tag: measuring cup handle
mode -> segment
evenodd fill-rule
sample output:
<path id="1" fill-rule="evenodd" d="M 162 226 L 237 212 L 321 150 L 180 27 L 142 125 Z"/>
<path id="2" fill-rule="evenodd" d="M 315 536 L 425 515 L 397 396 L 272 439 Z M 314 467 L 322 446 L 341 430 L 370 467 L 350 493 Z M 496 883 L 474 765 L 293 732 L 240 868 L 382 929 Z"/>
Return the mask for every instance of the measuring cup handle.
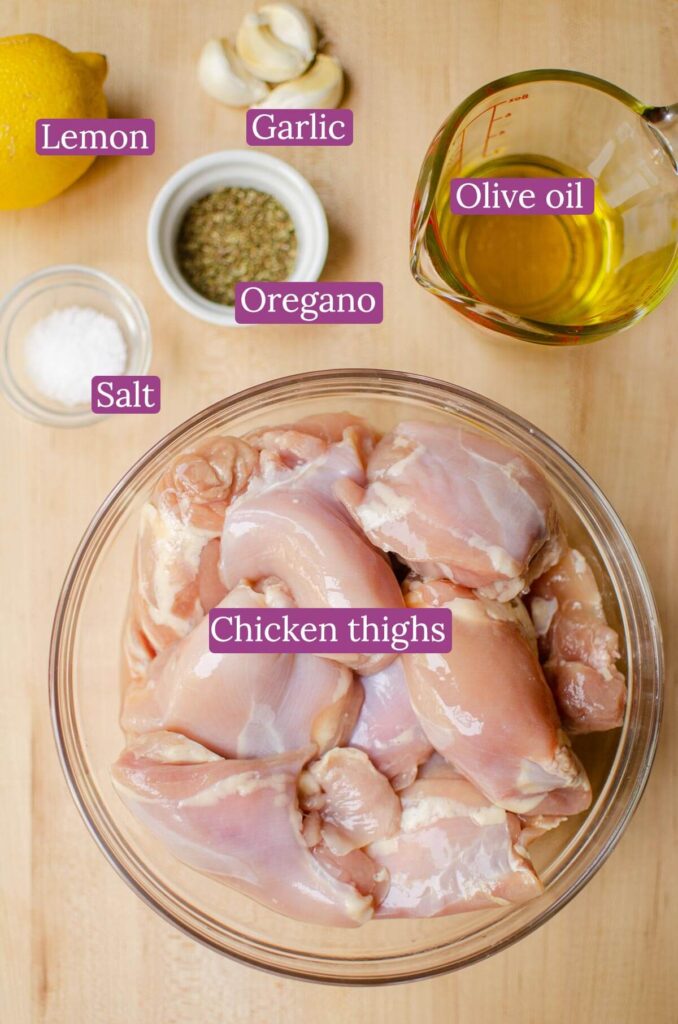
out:
<path id="1" fill-rule="evenodd" d="M 678 172 L 678 103 L 666 106 L 649 107 L 644 110 L 642 115 L 657 138 L 660 144 L 668 154 L 677 172 Z"/>

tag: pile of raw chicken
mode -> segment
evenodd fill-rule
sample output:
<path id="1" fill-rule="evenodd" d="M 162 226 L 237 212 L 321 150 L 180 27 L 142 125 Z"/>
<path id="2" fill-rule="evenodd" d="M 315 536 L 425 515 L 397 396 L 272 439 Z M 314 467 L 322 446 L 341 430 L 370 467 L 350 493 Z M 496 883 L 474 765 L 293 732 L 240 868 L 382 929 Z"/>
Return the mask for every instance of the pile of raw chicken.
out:
<path id="1" fill-rule="evenodd" d="M 181 860 L 288 916 L 321 925 L 355 926 L 372 918 L 429 917 L 526 901 L 542 891 L 528 851 L 529 842 L 591 804 L 591 785 L 568 736 L 620 726 L 626 701 L 616 634 L 606 621 L 598 586 L 583 555 L 567 546 L 548 485 L 536 467 L 522 455 L 480 432 L 427 421 L 402 422 L 383 437 L 353 415 L 333 413 L 235 438 L 214 436 L 171 461 L 142 512 L 124 647 L 125 682 L 121 722 L 128 744 L 113 768 L 115 786 L 129 809 Z M 454 649 L 448 654 L 314 656 L 310 654 L 218 654 L 209 652 L 207 611 L 214 607 L 451 608 Z"/>

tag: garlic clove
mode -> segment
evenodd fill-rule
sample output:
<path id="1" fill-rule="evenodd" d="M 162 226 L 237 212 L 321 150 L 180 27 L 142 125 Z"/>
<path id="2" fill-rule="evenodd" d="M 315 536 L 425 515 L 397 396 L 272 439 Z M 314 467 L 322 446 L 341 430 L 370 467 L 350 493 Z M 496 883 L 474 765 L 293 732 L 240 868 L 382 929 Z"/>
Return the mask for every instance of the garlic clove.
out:
<path id="1" fill-rule="evenodd" d="M 269 91 L 268 86 L 249 72 L 231 44 L 226 39 L 212 39 L 206 43 L 202 50 L 198 61 L 197 74 L 200 85 L 210 96 L 227 105 L 237 107 L 250 106 L 265 99 Z"/>
<path id="2" fill-rule="evenodd" d="M 314 24 L 305 12 L 291 3 L 283 2 L 272 2 L 259 7 L 259 15 L 264 18 L 274 36 L 284 43 L 300 51 L 309 63 L 315 55 L 318 42 L 316 29 Z"/>
<path id="3" fill-rule="evenodd" d="M 301 75 L 312 59 L 295 47 L 284 42 L 275 35 L 264 17 L 256 13 L 245 15 L 236 39 L 236 50 L 249 72 L 264 81 L 275 83 L 283 82 Z"/>
<path id="4" fill-rule="evenodd" d="M 339 106 L 344 90 L 344 74 L 340 63 L 335 57 L 319 54 L 311 67 L 304 75 L 279 85 L 272 89 L 264 100 L 255 105 L 259 108 L 295 108 L 299 109 L 320 108 L 335 108 Z"/>

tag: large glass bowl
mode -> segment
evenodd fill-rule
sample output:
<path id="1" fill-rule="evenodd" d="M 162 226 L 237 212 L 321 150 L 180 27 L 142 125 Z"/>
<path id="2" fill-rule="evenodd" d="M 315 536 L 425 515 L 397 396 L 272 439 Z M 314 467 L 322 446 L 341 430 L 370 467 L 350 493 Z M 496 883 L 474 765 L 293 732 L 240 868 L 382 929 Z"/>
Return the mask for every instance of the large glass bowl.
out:
<path id="1" fill-rule="evenodd" d="M 54 729 L 62 763 L 72 794 L 95 840 L 120 875 L 156 911 L 197 940 L 243 962 L 299 978 L 352 984 L 389 982 L 425 977 L 462 967 L 498 951 L 542 925 L 583 887 L 611 852 L 625 828 L 646 784 L 656 746 L 662 698 L 662 647 L 657 615 L 646 575 L 624 527 L 602 493 L 570 456 L 532 425 L 485 398 L 443 382 L 391 371 L 339 370 L 287 378 L 261 385 L 219 402 L 179 426 L 131 467 L 97 512 L 74 557 L 57 607 L 51 652 L 50 679 Z M 569 536 L 593 561 L 610 619 L 619 632 L 630 697 L 622 730 L 583 738 L 575 745 L 591 776 L 595 798 L 589 811 L 548 834 L 533 847 L 535 860 L 546 886 L 542 897 L 524 905 L 429 920 L 371 922 L 359 929 L 323 928 L 289 920 L 180 863 L 131 816 L 112 788 L 109 771 L 124 742 L 118 723 L 121 632 L 125 612 L 139 512 L 161 470 L 171 457 L 213 432 L 240 434 L 267 423 L 279 423 L 326 410 L 345 410 L 364 416 L 384 430 L 406 416 L 472 424 L 513 446 L 539 463 L 553 488 Z"/>

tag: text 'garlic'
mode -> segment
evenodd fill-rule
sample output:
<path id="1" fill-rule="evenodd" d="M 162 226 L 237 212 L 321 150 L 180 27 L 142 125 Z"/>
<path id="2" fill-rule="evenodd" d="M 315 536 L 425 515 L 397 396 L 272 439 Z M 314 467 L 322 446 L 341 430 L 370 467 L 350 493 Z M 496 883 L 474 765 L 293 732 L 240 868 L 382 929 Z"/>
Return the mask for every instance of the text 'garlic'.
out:
<path id="1" fill-rule="evenodd" d="M 224 39 L 213 39 L 206 43 L 200 54 L 197 71 L 199 83 L 208 94 L 219 101 L 230 106 L 239 107 L 249 106 L 265 99 L 269 92 L 268 86 L 248 71 L 243 62 L 228 41 Z"/>
<path id="2" fill-rule="evenodd" d="M 259 108 L 291 108 L 302 109 L 323 108 L 327 109 L 335 108 L 340 104 L 344 89 L 344 77 L 341 65 L 335 57 L 319 54 L 310 69 L 303 75 L 273 88 L 264 100 L 255 105 Z"/>

